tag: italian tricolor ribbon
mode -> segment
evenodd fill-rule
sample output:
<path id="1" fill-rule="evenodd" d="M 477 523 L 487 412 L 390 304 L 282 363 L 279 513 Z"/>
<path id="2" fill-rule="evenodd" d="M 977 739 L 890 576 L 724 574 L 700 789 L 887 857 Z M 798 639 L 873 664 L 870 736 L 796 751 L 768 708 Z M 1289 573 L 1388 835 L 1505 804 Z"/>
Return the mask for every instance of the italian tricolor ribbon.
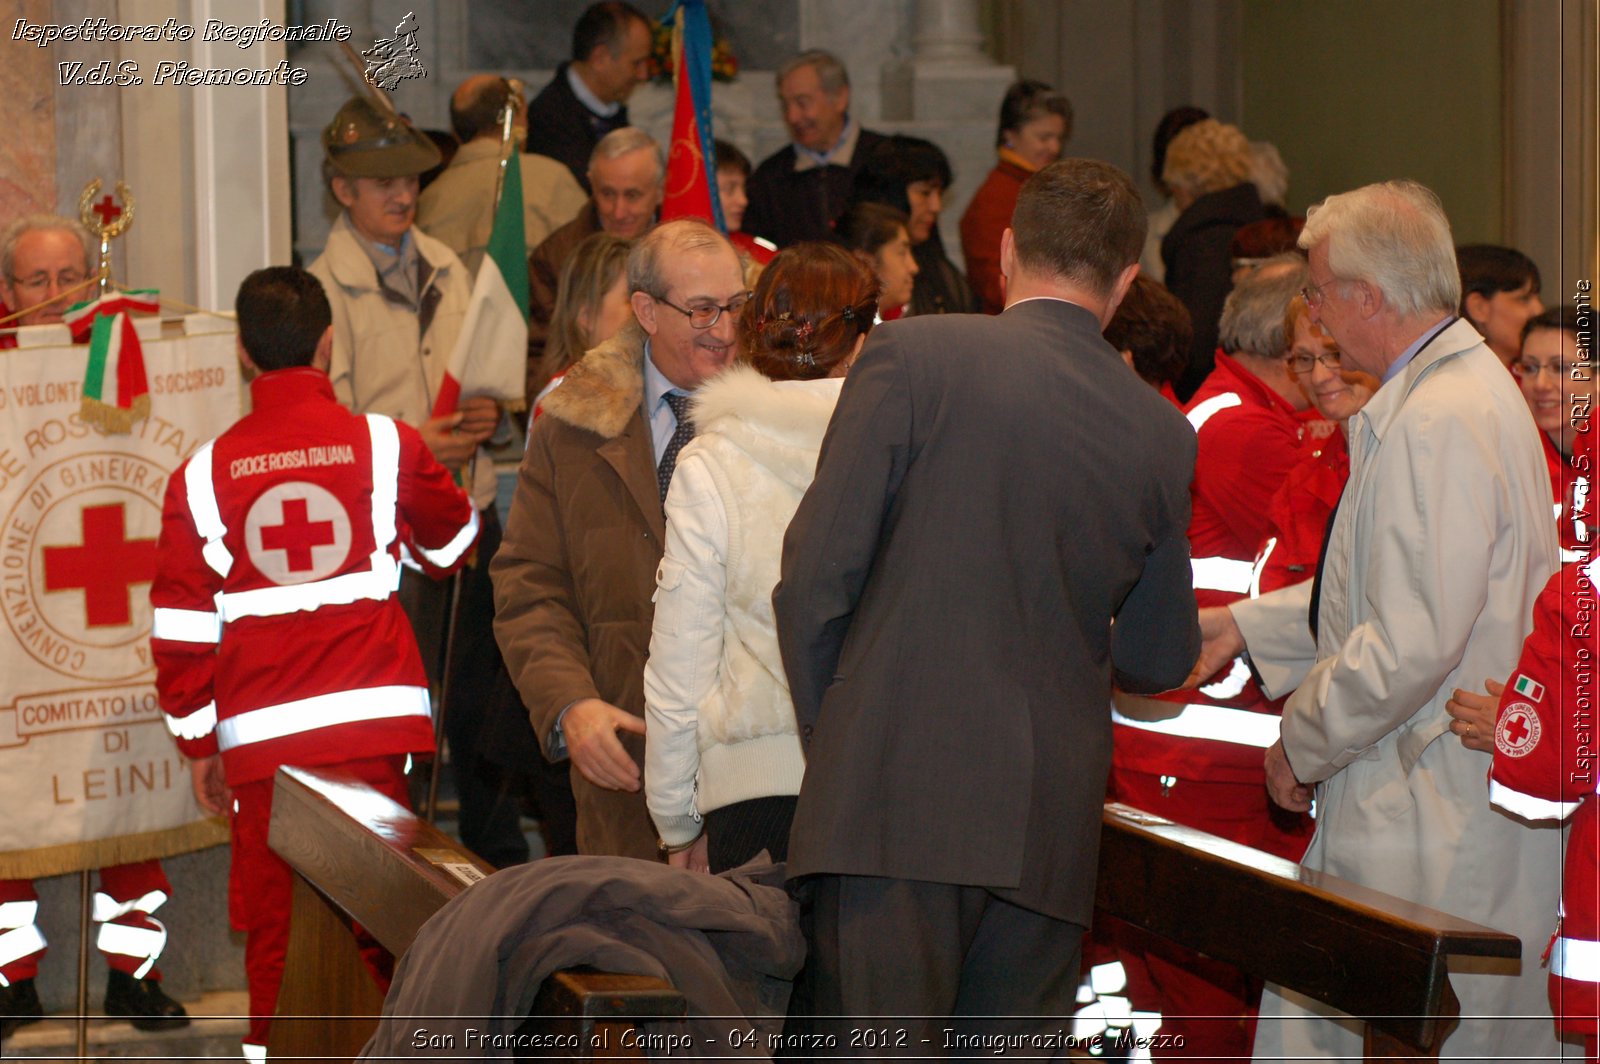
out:
<path id="1" fill-rule="evenodd" d="M 150 404 L 147 374 L 142 349 L 129 311 L 159 312 L 158 293 L 154 290 L 110 291 L 93 301 L 75 306 L 63 316 L 75 343 L 89 342 L 89 355 L 80 408 L 83 419 L 106 434 L 129 434 L 134 423 L 149 416 Z"/>

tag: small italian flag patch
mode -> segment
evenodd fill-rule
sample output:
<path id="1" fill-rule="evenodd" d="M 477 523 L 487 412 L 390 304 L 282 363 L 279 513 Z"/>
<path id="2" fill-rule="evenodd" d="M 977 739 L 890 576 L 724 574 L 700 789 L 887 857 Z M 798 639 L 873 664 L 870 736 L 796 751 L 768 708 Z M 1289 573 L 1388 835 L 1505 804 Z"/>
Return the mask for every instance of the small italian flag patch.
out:
<path id="1" fill-rule="evenodd" d="M 1512 685 L 1515 693 L 1534 702 L 1541 701 L 1545 690 L 1543 686 L 1525 675 L 1519 674 Z"/>

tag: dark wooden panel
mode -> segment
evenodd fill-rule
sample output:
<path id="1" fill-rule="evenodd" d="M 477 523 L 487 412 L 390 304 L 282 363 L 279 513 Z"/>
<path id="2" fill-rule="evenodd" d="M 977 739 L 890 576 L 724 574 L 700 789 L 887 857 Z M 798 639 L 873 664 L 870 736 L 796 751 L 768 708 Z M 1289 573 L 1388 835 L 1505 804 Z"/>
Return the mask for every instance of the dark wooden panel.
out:
<path id="1" fill-rule="evenodd" d="M 418 849 L 449 851 L 487 876 L 495 869 L 393 801 L 356 782 L 328 773 L 284 766 L 278 772 L 268 844 L 348 917 L 357 921 L 398 958 L 409 948 L 419 927 L 442 905 L 467 885 L 417 854 Z"/>
<path id="2" fill-rule="evenodd" d="M 327 772 L 285 767 L 277 772 L 269 845 L 298 872 L 289 956 L 278 1012 L 301 1018 L 274 1022 L 272 1057 L 305 1055 L 324 1060 L 348 1059 L 358 1052 L 374 1029 L 382 1002 L 362 961 L 349 927 L 356 922 L 398 957 L 410 947 L 423 923 L 469 884 L 443 869 L 444 864 L 467 865 L 486 876 L 494 869 L 414 814 L 358 782 Z M 642 1055 L 621 1035 L 638 1020 L 682 1017 L 686 1012 L 686 1000 L 673 986 L 652 977 L 572 969 L 558 972 L 545 980 L 523 1032 L 579 1033 L 577 1058 L 592 1059 L 597 1036 L 607 1058 Z"/>
<path id="3" fill-rule="evenodd" d="M 269 1058 L 274 1061 L 304 1059 L 354 1059 L 374 1031 L 384 998 L 363 961 L 357 942 L 345 920 L 298 875 L 295 881 L 291 927 L 286 966 L 275 1018 L 269 1036 Z"/>
<path id="4" fill-rule="evenodd" d="M 1520 941 L 1513 936 L 1325 874 L 1123 806 L 1106 806 L 1096 906 L 1111 915 L 1362 1018 L 1381 1033 L 1420 1049 L 1436 1045 L 1452 1023 L 1454 997 L 1448 985 L 1447 960 L 1452 955 L 1514 960 L 1520 956 Z"/>

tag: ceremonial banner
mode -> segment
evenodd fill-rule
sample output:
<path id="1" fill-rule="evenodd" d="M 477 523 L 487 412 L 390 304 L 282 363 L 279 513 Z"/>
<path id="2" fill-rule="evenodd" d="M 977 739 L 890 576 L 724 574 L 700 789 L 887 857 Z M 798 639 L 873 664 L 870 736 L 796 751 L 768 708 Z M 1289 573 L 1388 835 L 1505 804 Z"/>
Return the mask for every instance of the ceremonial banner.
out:
<path id="1" fill-rule="evenodd" d="M 725 232 L 714 174 L 715 155 L 711 103 L 711 58 L 713 39 L 704 0 L 678 0 L 662 21 L 673 26 L 674 117 L 660 217 L 662 221 L 685 217 L 701 217 Z"/>
<path id="2" fill-rule="evenodd" d="M 201 444 L 226 430 L 242 413 L 233 323 L 210 315 L 194 315 L 179 335 L 160 339 L 156 319 L 139 320 L 149 378 L 150 414 L 127 435 L 103 436 L 79 413 L 90 348 L 70 345 L 59 327 L 60 345 L 28 346 L 31 330 L 21 330 L 18 349 L 0 352 L 0 644 L 0 842 L 0 878 L 29 878 L 177 854 L 227 840 L 224 826 L 204 816 L 193 799 L 187 763 L 177 751 L 158 707 L 151 656 L 149 587 L 155 573 L 162 502 L 168 478 Z"/>

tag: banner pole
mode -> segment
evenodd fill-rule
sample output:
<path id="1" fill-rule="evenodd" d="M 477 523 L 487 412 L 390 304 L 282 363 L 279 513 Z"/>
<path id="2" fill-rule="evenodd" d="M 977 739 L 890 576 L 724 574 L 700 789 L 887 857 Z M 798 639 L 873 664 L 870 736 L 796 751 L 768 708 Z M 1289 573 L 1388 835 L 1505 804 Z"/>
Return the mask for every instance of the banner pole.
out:
<path id="1" fill-rule="evenodd" d="M 80 888 L 80 916 L 79 929 L 80 933 L 77 972 L 77 1000 L 76 1055 L 81 1059 L 87 1059 L 88 1035 L 88 991 L 89 943 L 91 916 L 90 870 L 85 869 L 79 872 Z"/>
<path id="2" fill-rule="evenodd" d="M 435 752 L 431 768 L 424 817 L 429 823 L 434 823 L 445 746 L 444 727 L 445 715 L 450 705 L 451 683 L 450 675 L 453 663 L 458 614 L 464 573 L 458 570 L 451 577 L 440 684 L 440 703 L 434 716 Z"/>
<path id="3" fill-rule="evenodd" d="M 443 646 L 443 661 L 440 673 L 440 699 L 434 715 L 435 754 L 431 768 L 424 814 L 424 819 L 431 823 L 435 820 L 438 793 L 445 743 L 445 717 L 450 707 L 451 691 L 451 678 L 464 573 L 464 569 L 452 573 Z M 469 489 L 473 482 L 478 454 L 476 450 L 467 465 L 464 480 Z"/>

